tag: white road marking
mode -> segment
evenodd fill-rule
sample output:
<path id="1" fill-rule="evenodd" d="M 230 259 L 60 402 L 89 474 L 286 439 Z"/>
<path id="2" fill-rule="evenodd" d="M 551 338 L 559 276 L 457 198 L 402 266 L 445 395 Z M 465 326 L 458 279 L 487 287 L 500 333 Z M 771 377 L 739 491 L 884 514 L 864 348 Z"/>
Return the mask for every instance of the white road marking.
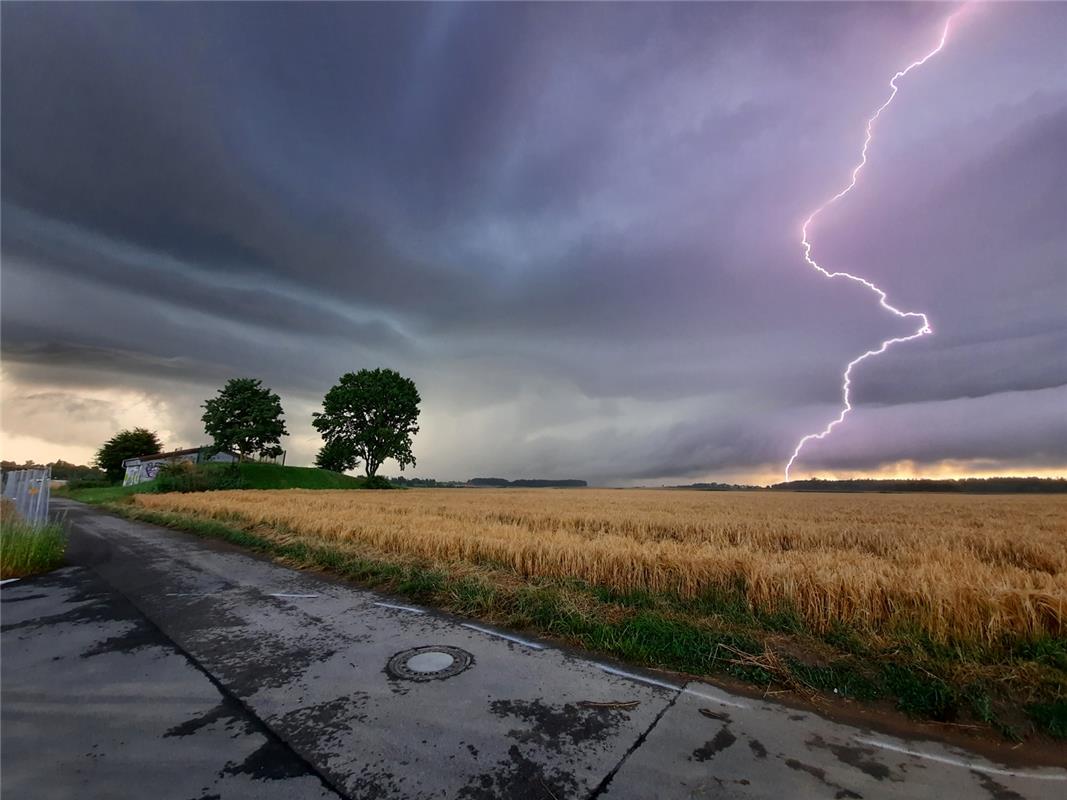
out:
<path id="1" fill-rule="evenodd" d="M 725 699 L 721 697 L 700 692 L 686 687 L 682 689 L 683 692 L 694 696 L 726 706 L 731 707 L 745 709 L 749 708 L 748 704 Z"/>
<path id="2" fill-rule="evenodd" d="M 1067 780 L 1067 773 L 1051 774 L 1028 771 L 1016 771 L 987 766 L 963 759 L 958 759 L 924 752 L 873 739 L 854 737 L 855 741 L 898 753 L 905 754 L 945 764 L 961 767 L 980 772 L 1011 777 L 1045 780 L 1063 781 Z"/>
<path id="3" fill-rule="evenodd" d="M 384 602 L 373 602 L 374 605 L 381 607 L 404 611 L 417 614 L 426 614 L 425 610 L 417 608 Z"/>
<path id="4" fill-rule="evenodd" d="M 269 596 L 281 598 L 315 598 L 320 596 L 317 594 L 300 594 L 278 593 L 270 593 Z"/>
<path id="5" fill-rule="evenodd" d="M 675 691 L 682 691 L 682 687 L 658 680 L 617 669 L 613 667 L 596 662 L 591 662 L 598 668 L 607 673 L 657 686 Z"/>
<path id="6" fill-rule="evenodd" d="M 9 583 L 18 581 L 20 579 L 18 578 L 10 578 L 8 579 L 0 580 L 0 585 L 4 585 Z"/>
<path id="7" fill-rule="evenodd" d="M 469 623 L 461 623 L 462 626 L 482 633 L 516 643 L 532 649 L 539 650 L 544 649 L 544 645 L 528 641 L 523 639 L 498 632 L 493 630 Z"/>

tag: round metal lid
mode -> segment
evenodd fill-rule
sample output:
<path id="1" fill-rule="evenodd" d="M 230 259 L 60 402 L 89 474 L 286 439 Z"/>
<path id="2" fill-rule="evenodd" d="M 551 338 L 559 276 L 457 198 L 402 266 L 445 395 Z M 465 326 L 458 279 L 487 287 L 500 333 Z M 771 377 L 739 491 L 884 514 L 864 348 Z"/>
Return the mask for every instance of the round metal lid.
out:
<path id="1" fill-rule="evenodd" d="M 448 678 L 463 672 L 474 663 L 473 655 L 456 647 L 438 645 L 413 648 L 397 653 L 388 661 L 387 670 L 394 677 L 415 681 L 427 681 Z"/>

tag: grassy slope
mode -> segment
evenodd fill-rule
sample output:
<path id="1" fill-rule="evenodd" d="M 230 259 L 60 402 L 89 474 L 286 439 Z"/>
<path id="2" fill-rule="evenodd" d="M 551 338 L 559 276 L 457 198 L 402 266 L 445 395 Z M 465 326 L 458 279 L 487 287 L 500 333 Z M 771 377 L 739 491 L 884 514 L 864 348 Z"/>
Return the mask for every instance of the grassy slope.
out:
<path id="1" fill-rule="evenodd" d="M 241 478 L 250 489 L 278 489 L 293 488 L 316 489 L 358 489 L 364 487 L 364 479 L 349 476 L 313 467 L 280 466 L 271 464 L 247 463 L 240 465 Z"/>
<path id="2" fill-rule="evenodd" d="M 244 489 L 283 489 L 292 488 L 315 489 L 358 489 L 364 487 L 364 479 L 349 476 L 316 468 L 287 466 L 257 463 L 246 463 L 238 465 Z M 96 504 L 118 502 L 131 495 L 155 490 L 153 482 L 130 487 L 117 486 L 77 489 L 57 493 L 87 503 Z M 211 469 L 227 469 L 222 466 L 212 466 Z"/>

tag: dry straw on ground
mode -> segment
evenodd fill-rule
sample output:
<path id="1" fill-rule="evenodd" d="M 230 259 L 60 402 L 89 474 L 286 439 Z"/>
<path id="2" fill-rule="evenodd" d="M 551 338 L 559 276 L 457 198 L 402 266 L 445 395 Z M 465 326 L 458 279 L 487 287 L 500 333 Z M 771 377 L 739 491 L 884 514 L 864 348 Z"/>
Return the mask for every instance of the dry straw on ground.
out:
<path id="1" fill-rule="evenodd" d="M 576 578 L 619 591 L 671 592 L 689 599 L 710 591 L 742 589 L 752 607 L 766 611 L 793 609 L 815 630 L 826 631 L 837 621 L 875 634 L 903 624 L 919 628 L 937 641 L 986 643 L 1067 635 L 1067 497 L 760 493 L 722 493 L 658 490 L 419 490 L 384 492 L 287 490 L 138 495 L 135 502 L 150 509 L 187 513 L 245 526 L 261 527 L 345 550 L 506 568 L 524 577 Z"/>

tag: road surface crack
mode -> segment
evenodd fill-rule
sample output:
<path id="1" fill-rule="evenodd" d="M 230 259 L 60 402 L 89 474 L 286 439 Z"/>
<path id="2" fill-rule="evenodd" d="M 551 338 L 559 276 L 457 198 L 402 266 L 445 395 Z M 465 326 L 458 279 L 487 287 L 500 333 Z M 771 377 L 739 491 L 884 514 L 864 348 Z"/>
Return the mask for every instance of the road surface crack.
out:
<path id="1" fill-rule="evenodd" d="M 595 800 L 603 795 L 607 790 L 616 774 L 626 761 L 636 750 L 640 748 L 662 718 L 673 706 L 684 691 L 684 687 L 677 690 L 672 698 L 656 716 L 646 730 L 642 732 L 613 768 L 609 771 L 597 786 L 589 795 L 587 800 Z"/>

